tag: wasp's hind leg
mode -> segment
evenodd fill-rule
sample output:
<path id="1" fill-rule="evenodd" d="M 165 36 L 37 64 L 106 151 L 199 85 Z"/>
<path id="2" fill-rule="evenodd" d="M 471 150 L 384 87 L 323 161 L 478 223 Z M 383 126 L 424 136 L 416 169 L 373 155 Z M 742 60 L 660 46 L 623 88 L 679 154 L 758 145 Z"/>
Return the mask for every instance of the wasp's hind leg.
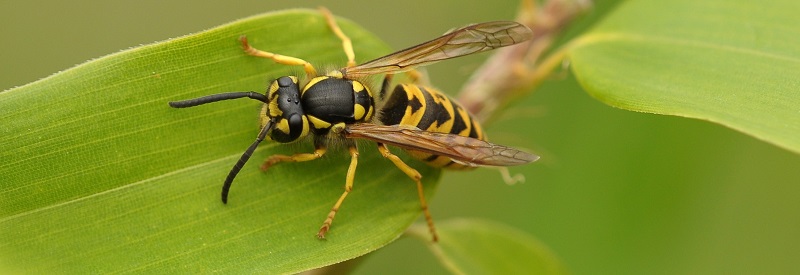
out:
<path id="1" fill-rule="evenodd" d="M 406 72 L 406 74 L 409 79 L 413 84 L 426 86 L 430 86 L 428 82 L 429 82 L 425 74 L 416 69 L 414 70 L 410 70 Z"/>
<path id="2" fill-rule="evenodd" d="M 412 84 L 424 86 L 430 86 L 428 83 L 426 74 L 423 73 L 417 70 L 411 70 L 404 73 L 406 77 Z M 394 78 L 395 74 L 385 74 L 379 94 L 379 99 L 382 100 L 389 94 L 391 87 L 391 83 Z M 402 77 L 400 81 L 403 81 Z"/>
<path id="3" fill-rule="evenodd" d="M 277 54 L 256 49 L 249 44 L 246 36 L 241 36 L 239 39 L 242 45 L 244 52 L 249 55 L 263 58 L 267 58 L 272 60 L 277 63 L 284 65 L 299 65 L 303 66 L 306 76 L 310 79 L 316 76 L 316 71 L 314 67 L 308 62 L 302 59 L 294 57 Z"/>
<path id="4" fill-rule="evenodd" d="M 416 182 L 418 194 L 423 212 L 432 237 L 433 242 L 437 242 L 438 238 L 432 217 L 428 209 L 428 206 L 424 194 L 423 186 L 421 182 L 421 174 L 416 170 L 405 163 L 398 157 L 389 151 L 388 147 L 382 143 L 378 143 L 378 149 L 383 156 L 391 161 L 403 172 Z"/>
<path id="5" fill-rule="evenodd" d="M 382 83 L 380 93 L 379 91 L 378 98 L 380 101 L 384 101 L 385 97 L 389 92 L 390 87 L 391 89 L 391 82 L 393 78 L 393 74 L 386 74 Z"/>
<path id="6" fill-rule="evenodd" d="M 337 36 L 342 41 L 342 45 L 345 53 L 348 59 L 347 67 L 352 67 L 356 65 L 355 60 L 355 56 L 353 48 L 352 43 L 349 37 L 343 33 L 336 22 L 334 17 L 330 11 L 323 7 L 319 7 L 320 11 L 326 19 L 327 23 L 331 29 Z"/>

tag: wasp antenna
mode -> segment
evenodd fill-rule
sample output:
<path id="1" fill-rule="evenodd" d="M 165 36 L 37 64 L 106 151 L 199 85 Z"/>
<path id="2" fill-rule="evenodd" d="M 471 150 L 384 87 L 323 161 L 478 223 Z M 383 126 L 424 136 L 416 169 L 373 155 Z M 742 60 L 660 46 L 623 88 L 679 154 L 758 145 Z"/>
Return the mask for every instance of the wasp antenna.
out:
<path id="1" fill-rule="evenodd" d="M 192 107 L 209 103 L 226 100 L 242 98 L 246 97 L 266 103 L 270 102 L 266 95 L 258 93 L 251 91 L 248 92 L 233 92 L 217 94 L 210 95 L 197 98 L 179 101 L 175 101 L 169 102 L 169 105 L 174 108 L 185 108 Z"/>
<path id="2" fill-rule="evenodd" d="M 255 141 L 250 145 L 230 171 L 224 183 L 221 194 L 221 198 L 223 203 L 227 204 L 227 199 L 230 188 L 234 179 L 239 172 L 247 162 L 258 145 L 258 144 L 264 140 L 267 134 L 273 125 L 273 121 L 269 120 L 266 125 L 262 128 Z"/>

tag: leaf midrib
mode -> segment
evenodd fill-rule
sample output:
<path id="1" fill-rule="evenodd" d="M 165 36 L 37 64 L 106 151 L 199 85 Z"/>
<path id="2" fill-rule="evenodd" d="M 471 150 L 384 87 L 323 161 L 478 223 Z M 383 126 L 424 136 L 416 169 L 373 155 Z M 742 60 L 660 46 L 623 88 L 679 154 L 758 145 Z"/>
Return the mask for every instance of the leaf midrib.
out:
<path id="1" fill-rule="evenodd" d="M 656 44 L 695 47 L 726 51 L 736 53 L 746 54 L 778 60 L 792 62 L 800 64 L 800 58 L 768 52 L 756 50 L 751 48 L 740 47 L 700 40 L 680 39 L 676 37 L 662 37 L 635 33 L 617 32 L 595 32 L 581 37 L 568 45 L 567 48 L 572 50 L 591 45 L 610 42 L 638 42 Z"/>
<path id="2" fill-rule="evenodd" d="M 11 215 L 0 219 L 0 224 L 29 215 L 68 205 L 112 193 L 120 191 L 125 189 L 135 187 L 147 183 L 165 178 L 178 174 L 209 166 L 226 161 L 230 162 L 242 156 L 240 153 L 237 153 L 210 160 L 193 165 L 171 171 L 166 173 L 113 188 L 84 196 L 50 205 Z M 270 149 L 278 144 L 268 144 L 270 145 L 261 146 L 256 149 L 254 153 Z"/>

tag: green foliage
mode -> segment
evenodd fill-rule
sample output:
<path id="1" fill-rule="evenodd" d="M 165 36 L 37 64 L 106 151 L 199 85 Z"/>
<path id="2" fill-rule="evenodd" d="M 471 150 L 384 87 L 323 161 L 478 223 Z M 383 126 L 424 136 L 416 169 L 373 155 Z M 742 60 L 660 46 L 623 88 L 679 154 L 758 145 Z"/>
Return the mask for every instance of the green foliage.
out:
<path id="1" fill-rule="evenodd" d="M 800 99 L 797 95 L 800 81 L 800 20 L 796 15 L 800 2 L 789 0 L 765 2 L 716 0 L 710 1 L 679 0 L 675 1 L 627 1 L 571 46 L 569 57 L 578 80 L 594 97 L 610 105 L 624 109 L 702 119 L 725 125 L 795 152 L 800 152 Z"/>
<path id="2" fill-rule="evenodd" d="M 246 33 L 256 47 L 303 58 L 332 68 L 345 62 L 337 39 L 329 32 L 316 12 L 292 11 L 251 18 L 204 32 L 107 56 L 28 85 L 0 93 L 0 269 L 17 273 L 158 272 L 293 272 L 338 262 L 368 253 L 392 241 L 420 214 L 413 183 L 374 152 L 374 146 L 363 146 L 355 185 L 325 242 L 313 237 L 333 202 L 341 194 L 348 157 L 340 152 L 310 163 L 278 165 L 265 174 L 257 169 L 260 160 L 271 154 L 312 151 L 309 142 L 290 145 L 263 144 L 233 185 L 229 206 L 218 201 L 223 177 L 257 133 L 258 102 L 242 100 L 180 110 L 168 108 L 165 102 L 226 91 L 263 90 L 271 78 L 303 71 L 243 55 L 235 38 Z M 499 185 L 493 170 L 447 175 L 443 196 L 432 203 L 434 218 L 450 203 L 454 213 L 500 218 L 538 234 L 578 273 L 649 273 L 772 272 L 795 268 L 798 223 L 795 217 L 799 158 L 705 123 L 615 111 L 580 96 L 579 88 L 566 81 L 545 84 L 544 92 L 515 104 L 548 106 L 536 119 L 514 111 L 488 131 L 496 142 L 533 147 L 544 156 L 540 163 L 515 170 L 528 176 L 527 184 L 511 187 Z M 697 118 L 721 124 L 798 153 L 798 47 L 796 10 L 800 10 L 795 1 L 628 1 L 624 3 L 567 48 L 572 68 L 584 90 L 605 103 L 624 109 Z M 472 260 L 459 253 L 501 242 L 509 229 L 491 224 L 464 231 L 443 219 L 440 227 L 442 253 L 461 270 L 502 268 L 481 263 L 497 254 Z M 344 20 L 342 27 L 354 41 L 358 62 L 390 52 L 383 42 Z M 439 172 L 410 160 L 424 175 L 427 195 L 432 196 Z M 505 257 L 516 260 L 521 253 L 506 242 Z M 552 259 L 536 244 L 525 251 Z M 394 266 L 403 255 L 390 254 L 385 262 Z M 425 227 L 411 230 L 426 241 Z"/>
<path id="3" fill-rule="evenodd" d="M 415 184 L 376 152 L 375 145 L 363 145 L 354 190 L 342 206 L 326 241 L 314 237 L 330 208 L 342 192 L 349 156 L 343 152 L 333 152 L 321 160 L 300 164 L 281 164 L 264 173 L 258 169 L 259 161 L 274 153 L 311 152 L 310 142 L 284 146 L 268 142 L 262 145 L 234 182 L 228 206 L 220 203 L 219 191 L 226 174 L 258 132 L 259 102 L 242 99 L 187 109 L 171 109 L 166 102 L 227 91 L 244 90 L 263 91 L 271 78 L 303 71 L 298 68 L 289 68 L 243 54 L 236 38 L 246 34 L 254 46 L 292 56 L 311 57 L 321 64 L 344 64 L 345 57 L 338 41 L 317 11 L 290 11 L 249 18 L 204 32 L 108 55 L 31 84 L 0 93 L 2 158 L 0 196 L 0 253 L 4 270 L 25 273 L 91 273 L 188 271 L 193 272 L 295 272 L 338 262 L 370 252 L 396 239 L 420 214 Z M 342 27 L 354 41 L 359 62 L 388 52 L 387 46 L 363 30 L 343 20 Z M 423 173 L 428 197 L 432 195 L 439 172 L 419 163 L 409 161 Z M 308 43 L 306 37 L 314 37 L 314 43 Z"/>
<path id="4" fill-rule="evenodd" d="M 427 243 L 428 247 L 451 272 L 458 274 L 567 274 L 566 270 L 551 251 L 545 246 L 525 233 L 513 228 L 493 222 L 475 219 L 453 219 L 437 223 L 441 237 L 438 243 Z M 420 225 L 414 225 L 409 232 L 409 234 L 423 240 L 428 237 L 427 227 Z"/>

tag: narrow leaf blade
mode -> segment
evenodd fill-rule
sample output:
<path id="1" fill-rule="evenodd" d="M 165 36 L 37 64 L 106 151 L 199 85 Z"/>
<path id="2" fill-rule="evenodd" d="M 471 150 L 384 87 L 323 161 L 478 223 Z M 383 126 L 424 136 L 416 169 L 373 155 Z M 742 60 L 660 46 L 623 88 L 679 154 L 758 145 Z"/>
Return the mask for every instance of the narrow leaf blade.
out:
<path id="1" fill-rule="evenodd" d="M 440 239 L 438 243 L 431 243 L 426 238 L 427 228 L 421 225 L 416 225 L 410 228 L 409 233 L 425 242 L 434 254 L 447 269 L 457 274 L 566 274 L 567 270 L 554 254 L 545 246 L 531 236 L 519 230 L 497 223 L 483 220 L 462 218 L 448 220 L 438 223 Z"/>
<path id="2" fill-rule="evenodd" d="M 580 82 L 589 93 L 609 105 L 630 110 L 703 119 L 724 125 L 795 152 L 800 152 L 800 98 L 797 92 L 800 87 L 800 39 L 800 20 L 791 12 L 800 9 L 797 1 L 772 1 L 767 9 L 762 2 L 734 1 L 680 1 L 627 1 L 598 26 L 575 43 L 569 52 L 574 71 Z"/>
<path id="3" fill-rule="evenodd" d="M 263 174 L 257 166 L 269 155 L 312 151 L 309 141 L 290 145 L 262 144 L 234 182 L 228 205 L 219 202 L 221 183 L 236 160 L 257 135 L 259 102 L 238 100 L 185 109 L 171 109 L 166 102 L 228 91 L 262 91 L 276 77 L 302 72 L 301 68 L 292 68 L 243 54 L 237 39 L 246 34 L 254 46 L 287 55 L 305 58 L 318 66 L 341 66 L 346 59 L 339 41 L 317 11 L 293 10 L 248 18 L 207 31 L 106 56 L 30 84 L 0 93 L 0 160 L 0 268 L 13 273 L 81 273 L 158 272 L 291 273 L 335 263 L 368 253 L 394 240 L 418 217 L 420 208 L 413 182 L 377 153 L 374 145 L 362 143 L 355 187 L 338 214 L 326 241 L 314 237 L 335 200 L 342 194 L 349 156 L 337 149 L 319 161 L 279 164 Z M 341 27 L 353 40 L 358 61 L 368 60 L 389 52 L 388 48 L 371 34 L 347 21 L 340 21 Z M 432 195 L 439 172 L 413 160 L 407 161 L 421 172 L 428 196 Z"/>

